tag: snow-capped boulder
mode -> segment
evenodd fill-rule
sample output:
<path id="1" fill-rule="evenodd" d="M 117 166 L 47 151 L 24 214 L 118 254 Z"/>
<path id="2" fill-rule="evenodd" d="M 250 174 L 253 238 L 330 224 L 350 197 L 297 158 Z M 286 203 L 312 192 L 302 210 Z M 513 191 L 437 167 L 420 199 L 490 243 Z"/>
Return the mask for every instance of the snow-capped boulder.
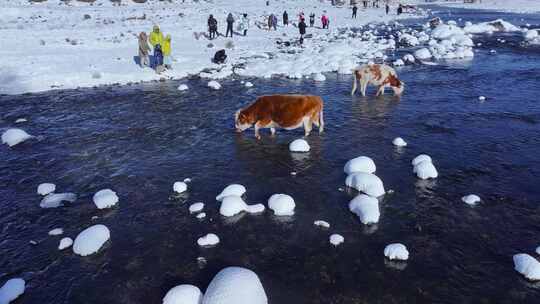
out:
<path id="1" fill-rule="evenodd" d="M 479 96 L 478 99 L 480 101 L 485 101 L 486 99 L 486 97 L 484 96 Z"/>
<path id="2" fill-rule="evenodd" d="M 101 247 L 110 239 L 110 231 L 106 226 L 99 224 L 90 227 L 82 231 L 76 238 L 73 245 L 73 249 L 74 253 L 83 256 L 87 256 L 98 252 Z"/>
<path id="3" fill-rule="evenodd" d="M 213 246 L 217 245 L 220 241 L 219 237 L 216 234 L 210 233 L 202 237 L 200 237 L 197 241 L 198 245 L 202 247 L 209 246 Z"/>
<path id="4" fill-rule="evenodd" d="M 177 89 L 180 91 L 186 91 L 190 88 L 185 84 L 181 84 Z"/>
<path id="5" fill-rule="evenodd" d="M 532 30 L 527 30 L 524 34 L 524 39 L 527 41 L 531 41 L 536 39 L 540 36 L 539 34 L 539 30 L 535 29 L 530 29 Z"/>
<path id="6" fill-rule="evenodd" d="M 380 178 L 373 174 L 359 172 L 351 174 L 347 177 L 345 182 L 346 186 L 353 188 L 368 195 L 373 197 L 377 197 L 381 196 L 385 194 L 384 186 Z"/>
<path id="7" fill-rule="evenodd" d="M 254 86 L 251 82 L 250 83 L 249 81 L 244 84 L 244 85 L 246 88 L 250 88 Z"/>
<path id="8" fill-rule="evenodd" d="M 118 203 L 119 199 L 116 193 L 110 189 L 103 189 L 94 194 L 93 199 L 93 200 L 95 204 L 98 209 L 103 209 L 110 208 L 114 206 Z"/>
<path id="9" fill-rule="evenodd" d="M 420 162 L 427 161 L 432 162 L 432 158 L 428 155 L 424 154 L 420 154 L 411 161 L 412 165 L 415 166 L 419 164 Z"/>
<path id="10" fill-rule="evenodd" d="M 297 139 L 295 140 L 289 144 L 289 150 L 292 152 L 308 152 L 310 151 L 310 147 L 307 141 L 303 139 Z"/>
<path id="11" fill-rule="evenodd" d="M 326 80 L 325 74 L 324 76 L 322 73 L 317 73 L 313 76 L 313 80 L 318 82 L 322 82 Z"/>
<path id="12" fill-rule="evenodd" d="M 62 235 L 64 232 L 62 228 L 56 228 L 51 230 L 47 233 L 49 234 L 47 235 L 54 236 Z"/>
<path id="13" fill-rule="evenodd" d="M 232 184 L 230 185 L 229 185 L 225 188 L 223 190 L 216 198 L 217 201 L 220 201 L 227 196 L 235 195 L 236 196 L 241 196 L 246 192 L 246 188 L 242 185 L 238 184 Z"/>
<path id="14" fill-rule="evenodd" d="M 441 40 L 449 39 L 451 37 L 455 35 L 462 35 L 466 33 L 459 27 L 455 25 L 449 24 L 439 24 L 431 33 L 431 37 Z"/>
<path id="15" fill-rule="evenodd" d="M 16 128 L 11 128 L 13 129 L 9 129 L 3 133 L 1 137 L 3 142 L 1 143 L 6 144 L 10 147 L 12 147 L 29 139 L 33 137 L 33 136 L 24 131 L 24 130 Z"/>
<path id="16" fill-rule="evenodd" d="M 208 82 L 208 87 L 212 89 L 217 90 L 221 89 L 221 85 L 216 81 L 212 80 L 213 81 Z"/>
<path id="17" fill-rule="evenodd" d="M 366 225 L 378 223 L 380 215 L 379 207 L 379 203 L 377 199 L 364 194 L 360 194 L 350 201 L 349 206 L 349 210 L 358 216 L 361 222 Z"/>
<path id="18" fill-rule="evenodd" d="M 72 246 L 73 242 L 73 240 L 71 238 L 67 237 L 63 238 L 62 238 L 59 244 L 58 248 L 59 250 L 63 250 Z"/>
<path id="19" fill-rule="evenodd" d="M 403 44 L 412 47 L 419 45 L 420 43 L 418 38 L 409 34 L 404 34 L 400 36 L 399 41 Z"/>
<path id="20" fill-rule="evenodd" d="M 524 276 L 528 279 L 532 281 L 536 281 L 540 280 L 540 262 L 533 257 L 527 254 L 517 254 L 513 256 L 513 260 L 515 268 L 515 270 Z"/>
<path id="21" fill-rule="evenodd" d="M 280 216 L 289 216 L 294 215 L 294 211 L 295 205 L 294 199 L 290 196 L 285 194 L 274 194 L 269 198 L 268 203 L 269 208 L 273 210 L 275 215 Z"/>
<path id="22" fill-rule="evenodd" d="M 361 156 L 350 160 L 345 164 L 344 168 L 344 172 L 349 175 L 349 174 L 362 172 L 365 173 L 372 173 L 376 172 L 376 166 L 374 162 L 371 158 L 365 156 Z"/>
<path id="23" fill-rule="evenodd" d="M 19 278 L 14 278 L 16 279 L 11 279 L 6 282 L 0 289 L 0 304 L 8 304 L 16 299 L 25 292 L 26 283 L 23 279 Z"/>
<path id="24" fill-rule="evenodd" d="M 479 203 L 481 200 L 479 196 L 472 194 L 470 195 L 469 195 L 462 197 L 462 201 L 467 204 L 471 206 L 473 206 Z"/>
<path id="25" fill-rule="evenodd" d="M 173 191 L 178 194 L 185 193 L 183 192 L 187 191 L 188 186 L 187 186 L 186 182 L 175 182 L 173 185 Z"/>
<path id="26" fill-rule="evenodd" d="M 44 197 L 40 203 L 40 207 L 43 208 L 55 208 L 63 206 L 63 202 L 68 202 L 72 203 L 76 201 L 77 197 L 76 194 L 72 193 L 60 193 L 56 194 L 54 193 L 50 193 Z"/>
<path id="27" fill-rule="evenodd" d="M 539 256 L 540 254 L 540 246 L 538 246 L 535 251 Z"/>
<path id="28" fill-rule="evenodd" d="M 491 33 L 496 32 L 506 32 L 519 31 L 520 29 L 512 24 L 501 19 L 497 19 L 497 20 L 475 24 L 469 24 L 465 26 L 464 31 L 471 34 Z"/>
<path id="29" fill-rule="evenodd" d="M 49 194 L 54 192 L 56 189 L 56 185 L 51 183 L 43 183 L 39 185 L 37 189 L 37 193 L 40 195 L 45 196 Z"/>
<path id="30" fill-rule="evenodd" d="M 401 59 L 397 59 L 397 60 L 393 62 L 393 66 L 397 67 L 404 66 L 405 64 L 405 62 Z"/>
<path id="31" fill-rule="evenodd" d="M 407 54 L 403 56 L 403 61 L 407 63 L 414 63 L 415 61 L 415 57 L 411 54 Z"/>
<path id="32" fill-rule="evenodd" d="M 314 225 L 317 226 L 325 228 L 330 228 L 330 224 L 327 222 L 323 220 L 316 220 L 315 222 L 314 220 Z"/>
<path id="33" fill-rule="evenodd" d="M 213 279 L 210 283 L 203 298 L 202 304 L 267 304 L 268 300 L 261 282 L 257 275 L 252 271 L 248 269 L 239 267 L 229 267 L 220 271 Z"/>
<path id="34" fill-rule="evenodd" d="M 391 260 L 400 260 L 404 261 L 409 259 L 409 253 L 405 245 L 398 243 L 393 243 L 395 244 L 390 244 L 385 247 L 384 252 L 385 257 L 386 257 Z"/>
<path id="35" fill-rule="evenodd" d="M 235 195 L 231 195 L 223 198 L 221 202 L 220 210 L 220 214 L 227 217 L 230 217 L 245 211 L 249 213 L 259 213 L 264 211 L 265 209 L 264 205 L 260 204 L 252 205 L 247 205 L 241 197 Z"/>
<path id="36" fill-rule="evenodd" d="M 199 212 L 203 210 L 205 205 L 201 202 L 197 202 L 189 206 L 189 212 L 191 213 L 195 213 Z"/>
<path id="37" fill-rule="evenodd" d="M 169 290 L 163 299 L 163 304 L 202 304 L 203 295 L 199 288 L 195 286 L 185 284 L 187 285 L 180 285 L 173 288 Z"/>
<path id="38" fill-rule="evenodd" d="M 429 49 L 425 48 L 423 48 L 414 52 L 414 57 L 419 60 L 431 59 L 432 55 Z"/>
<path id="39" fill-rule="evenodd" d="M 333 246 L 337 246 L 336 247 L 344 242 L 344 237 L 342 235 L 338 234 L 332 234 L 329 239 L 329 241 Z"/>
<path id="40" fill-rule="evenodd" d="M 399 147 L 403 147 L 407 146 L 407 142 L 406 142 L 402 139 L 404 138 L 398 137 L 396 138 L 395 138 L 392 142 L 394 146 Z"/>
<path id="41" fill-rule="evenodd" d="M 198 219 L 204 219 L 206 217 L 206 213 L 204 212 L 202 212 L 196 215 L 197 220 Z"/>
<path id="42" fill-rule="evenodd" d="M 438 177 L 438 173 L 435 167 L 432 162 L 426 160 L 426 161 L 421 162 L 414 166 L 413 172 L 416 173 L 417 177 L 423 180 L 429 179 L 433 179 Z"/>

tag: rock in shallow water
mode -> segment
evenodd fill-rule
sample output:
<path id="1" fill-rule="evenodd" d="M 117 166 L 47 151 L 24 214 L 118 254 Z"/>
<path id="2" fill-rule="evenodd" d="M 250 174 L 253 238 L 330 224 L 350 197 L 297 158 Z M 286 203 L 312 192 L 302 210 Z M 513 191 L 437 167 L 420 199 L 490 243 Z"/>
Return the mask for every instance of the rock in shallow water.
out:
<path id="1" fill-rule="evenodd" d="M 295 140 L 289 144 L 289 150 L 292 152 L 308 152 L 310 151 L 310 147 L 306 140 L 302 139 L 299 139 Z"/>
<path id="2" fill-rule="evenodd" d="M 342 235 L 338 234 L 332 234 L 329 239 L 329 241 L 332 245 L 337 247 L 338 246 L 344 242 L 344 237 Z"/>
<path id="3" fill-rule="evenodd" d="M 248 269 L 239 267 L 229 267 L 220 271 L 213 279 L 210 283 L 203 298 L 202 304 L 267 304 L 268 302 L 266 294 L 261 282 L 256 274 L 252 271 Z"/>
<path id="4" fill-rule="evenodd" d="M 95 225 L 86 229 L 79 234 L 76 238 L 73 245 L 73 249 L 74 253 L 83 256 L 87 256 L 95 253 L 99 251 L 102 246 L 110 239 L 110 231 L 106 226 L 102 225 Z"/>
<path id="5" fill-rule="evenodd" d="M 374 162 L 371 158 L 365 156 L 361 156 L 350 160 L 345 164 L 344 168 L 344 172 L 349 175 L 350 174 L 359 172 L 368 173 L 372 174 L 372 173 L 376 172 L 376 166 Z"/>
<path id="6" fill-rule="evenodd" d="M 433 179 L 438 177 L 438 172 L 432 162 L 426 160 L 426 161 L 421 162 L 414 166 L 413 172 L 416 173 L 417 177 L 423 180 L 429 179 Z"/>
<path id="7" fill-rule="evenodd" d="M 217 201 L 221 201 L 227 196 L 235 195 L 236 196 L 241 196 L 246 192 L 246 188 L 242 185 L 238 184 L 231 184 L 226 187 L 216 198 Z"/>
<path id="8" fill-rule="evenodd" d="M 191 285 L 179 285 L 169 290 L 163 299 L 163 304 L 201 304 L 203 296 L 199 288 L 195 286 Z"/>
<path id="9" fill-rule="evenodd" d="M 76 194 L 72 193 L 62 193 L 54 194 L 56 193 L 51 193 L 44 197 L 41 202 L 40 205 L 41 208 L 57 208 L 63 206 L 63 202 L 68 202 L 72 203 L 76 201 L 77 197 Z"/>
<path id="10" fill-rule="evenodd" d="M 3 133 L 1 138 L 3 144 L 7 144 L 10 148 L 25 141 L 33 137 L 22 129 L 12 128 L 13 129 L 9 129 Z"/>
<path id="11" fill-rule="evenodd" d="M 536 281 L 540 280 L 540 262 L 531 256 L 527 254 L 515 254 L 513 258 L 515 270 L 521 274 L 526 278 L 532 281 Z"/>
<path id="12" fill-rule="evenodd" d="M 54 192 L 56 189 L 56 185 L 51 183 L 43 183 L 38 186 L 37 191 L 38 194 L 44 196 Z"/>
<path id="13" fill-rule="evenodd" d="M 346 186 L 353 188 L 370 196 L 374 197 L 378 197 L 384 195 L 385 193 L 384 187 L 382 182 L 376 175 L 372 174 L 359 172 L 360 173 L 354 173 L 348 176 L 345 182 Z"/>
<path id="14" fill-rule="evenodd" d="M 188 187 L 187 184 L 184 182 L 175 182 L 173 186 L 173 191 L 176 193 L 180 194 L 186 192 Z"/>
<path id="15" fill-rule="evenodd" d="M 391 260 L 400 260 L 404 261 L 409 259 L 409 253 L 405 245 L 398 243 L 393 243 L 395 244 L 390 244 L 385 247 L 384 252 L 385 257 L 386 257 Z"/>
<path id="16" fill-rule="evenodd" d="M 71 238 L 67 237 L 61 240 L 58 247 L 59 250 L 63 250 L 72 246 L 73 242 L 73 240 Z"/>
<path id="17" fill-rule="evenodd" d="M 275 215 L 280 216 L 289 216 L 294 215 L 295 204 L 294 200 L 291 196 L 284 194 L 274 194 L 269 198 L 268 203 L 268 207 L 273 210 Z"/>
<path id="18" fill-rule="evenodd" d="M 216 234 L 210 233 L 202 237 L 200 237 L 197 241 L 198 245 L 202 247 L 209 246 L 213 246 L 217 245 L 220 241 L 219 237 Z"/>
<path id="19" fill-rule="evenodd" d="M 26 283 L 23 279 L 19 278 L 14 278 L 16 279 L 11 279 L 6 282 L 0 289 L 0 304 L 8 304 L 16 299 L 25 292 Z"/>
<path id="20" fill-rule="evenodd" d="M 118 203 L 119 199 L 116 193 L 110 189 L 99 190 L 93 197 L 93 200 L 95 204 L 98 209 L 103 209 L 110 208 L 114 206 Z"/>
<path id="21" fill-rule="evenodd" d="M 377 199 L 373 197 L 367 196 L 369 195 L 360 194 L 353 199 L 349 204 L 349 210 L 358 216 L 361 222 L 366 225 L 378 223 L 380 215 L 379 207 L 379 203 Z"/>

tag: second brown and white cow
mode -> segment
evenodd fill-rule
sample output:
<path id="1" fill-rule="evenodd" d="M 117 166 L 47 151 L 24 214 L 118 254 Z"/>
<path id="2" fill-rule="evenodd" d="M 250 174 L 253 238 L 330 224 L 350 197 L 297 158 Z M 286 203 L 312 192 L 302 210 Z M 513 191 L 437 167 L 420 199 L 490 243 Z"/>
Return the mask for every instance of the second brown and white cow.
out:
<path id="1" fill-rule="evenodd" d="M 238 132 L 242 132 L 254 125 L 256 139 L 260 139 L 259 130 L 263 128 L 270 128 L 272 135 L 276 133 L 276 128 L 283 128 L 289 130 L 295 129 L 304 126 L 305 136 L 309 136 L 313 123 L 317 126 L 320 134 L 324 131 L 323 108 L 323 101 L 320 96 L 300 95 L 270 95 L 260 97 L 252 104 L 246 108 L 237 111 L 235 115 L 235 127 Z"/>
<path id="2" fill-rule="evenodd" d="M 369 64 L 353 70 L 354 77 L 351 95 L 355 93 L 357 88 L 357 84 L 359 82 L 362 96 L 366 96 L 366 92 L 368 84 L 371 84 L 379 87 L 377 92 L 377 96 L 383 95 L 386 87 L 389 87 L 393 89 L 395 95 L 399 96 L 403 93 L 405 84 L 401 81 L 400 81 L 395 70 L 387 65 Z"/>

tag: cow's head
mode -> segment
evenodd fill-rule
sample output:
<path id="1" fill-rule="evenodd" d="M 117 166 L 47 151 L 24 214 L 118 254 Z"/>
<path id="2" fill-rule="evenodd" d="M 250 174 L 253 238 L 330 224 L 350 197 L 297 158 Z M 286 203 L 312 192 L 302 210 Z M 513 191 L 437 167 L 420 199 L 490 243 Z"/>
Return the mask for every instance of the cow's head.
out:
<path id="1" fill-rule="evenodd" d="M 392 88 L 395 95 L 398 96 L 402 95 L 403 92 L 405 88 L 405 83 L 398 79 L 396 75 L 389 75 L 388 78 L 391 89 Z"/>
<path id="2" fill-rule="evenodd" d="M 237 132 L 242 132 L 250 128 L 253 124 L 250 120 L 248 116 L 241 111 L 243 110 L 238 110 L 235 114 L 235 127 Z"/>

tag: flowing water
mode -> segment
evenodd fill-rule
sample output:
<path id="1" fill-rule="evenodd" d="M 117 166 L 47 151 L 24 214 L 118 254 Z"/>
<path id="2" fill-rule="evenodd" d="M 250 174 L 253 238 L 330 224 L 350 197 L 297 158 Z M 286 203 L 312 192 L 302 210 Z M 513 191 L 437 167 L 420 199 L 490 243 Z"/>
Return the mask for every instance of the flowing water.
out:
<path id="1" fill-rule="evenodd" d="M 450 61 L 434 66 L 406 66 L 398 71 L 408 86 L 403 98 L 350 97 L 351 76 L 330 74 L 326 82 L 317 84 L 310 80 L 250 79 L 256 86 L 247 90 L 236 80 L 225 80 L 221 91 L 210 91 L 200 79 L 188 80 L 189 92 L 177 92 L 178 82 L 152 83 L 141 85 L 51 92 L 16 96 L 1 96 L 0 128 L 13 127 L 15 119 L 25 117 L 29 121 L 18 126 L 38 137 L 13 148 L 0 147 L 0 283 L 16 275 L 27 279 L 27 291 L 17 303 L 159 303 L 169 288 L 182 283 L 198 285 L 203 292 L 214 275 L 226 266 L 242 266 L 254 270 L 260 277 L 272 304 L 329 303 L 537 303 L 540 286 L 527 281 L 513 270 L 512 255 L 523 251 L 532 255 L 540 242 L 540 158 L 539 49 L 523 46 L 518 35 L 503 35 L 508 43 L 497 43 L 498 36 L 478 36 L 474 41 L 483 43 L 472 62 Z M 311 153 L 301 155 L 288 153 L 288 143 L 304 134 L 300 130 L 279 132 L 275 139 L 264 133 L 262 141 L 257 141 L 250 130 L 243 134 L 233 132 L 233 112 L 261 95 L 274 93 L 308 93 L 320 95 L 325 99 L 326 133 L 310 135 Z M 339 190 L 344 184 L 343 166 L 348 159 L 362 155 L 371 156 L 378 166 L 377 174 L 394 193 L 386 195 L 381 204 L 381 219 L 378 225 L 366 227 L 347 208 L 354 194 Z M 261 215 L 243 215 L 226 219 L 219 215 L 215 196 L 229 183 L 243 183 L 247 188 L 248 203 L 264 203 L 272 193 L 288 193 L 296 199 L 296 215 L 284 218 L 275 217 L 270 210 Z M 65 235 L 73 238 L 83 229 L 99 222 L 111 229 L 111 242 L 98 254 L 84 258 L 74 255 L 71 250 L 57 251 L 59 238 L 46 235 L 51 228 L 64 227 Z M 38 183 L 55 182 L 59 192 L 76 192 L 80 198 L 74 203 L 59 209 L 39 209 L 40 197 L 34 193 Z M 540 24 L 540 16 L 440 10 L 442 18 L 478 22 L 502 17 L 516 24 Z M 421 182 L 412 173 L 411 159 L 422 152 L 432 156 L 441 176 L 436 180 Z M 113 188 L 120 196 L 119 208 L 99 212 L 92 202 L 93 193 L 104 188 Z M 383 247 L 392 242 L 405 243 L 411 253 L 407 263 L 390 263 L 383 258 Z M 196 238 L 210 232 L 218 234 L 222 241 L 216 248 L 198 248 Z M 172 194 L 172 182 L 192 177 L 188 195 L 177 197 Z M 207 218 L 199 221 L 188 212 L 189 203 L 205 201 Z M 461 196 L 473 193 L 480 195 L 484 201 L 473 209 L 460 201 Z M 328 243 L 330 233 L 341 233 L 346 241 L 336 249 Z M 410 143 L 405 149 L 395 149 L 390 141 L 399 135 Z M 318 219 L 328 220 L 332 226 L 326 230 L 312 225 Z M 478 101 L 480 95 L 488 96 L 485 102 Z"/>

